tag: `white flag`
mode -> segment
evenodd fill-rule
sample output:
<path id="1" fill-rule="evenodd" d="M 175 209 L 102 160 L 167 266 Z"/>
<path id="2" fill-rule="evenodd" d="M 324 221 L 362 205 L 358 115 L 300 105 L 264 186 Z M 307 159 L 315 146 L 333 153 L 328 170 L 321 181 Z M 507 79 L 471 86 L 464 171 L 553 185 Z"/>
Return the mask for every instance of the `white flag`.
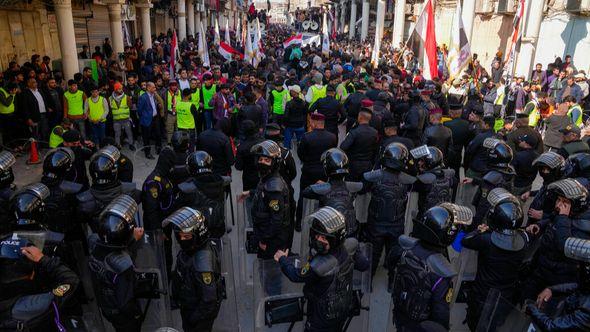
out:
<path id="1" fill-rule="evenodd" d="M 244 61 L 250 64 L 252 64 L 253 58 L 254 60 L 254 55 L 252 46 L 251 37 L 251 32 L 250 25 L 246 24 L 247 28 L 247 32 L 245 38 L 245 40 Z"/>
<path id="2" fill-rule="evenodd" d="M 242 18 L 240 14 L 236 26 L 236 44 L 241 46 L 242 44 L 242 32 L 241 34 Z"/>
<path id="3" fill-rule="evenodd" d="M 225 42 L 229 45 L 231 45 L 230 33 L 229 24 L 229 19 L 226 19 L 225 30 Z"/>
<path id="4" fill-rule="evenodd" d="M 205 36 L 205 30 L 203 26 L 202 22 L 201 22 L 199 34 L 199 46 L 198 51 L 202 61 L 203 65 L 209 67 L 210 65 L 209 52 L 206 39 Z"/>
<path id="5" fill-rule="evenodd" d="M 214 33 L 214 43 L 215 45 L 219 45 L 220 40 L 220 36 L 218 20 L 216 16 L 215 18 Z"/>
<path id="6" fill-rule="evenodd" d="M 323 28 L 322 30 L 323 34 L 322 39 L 322 53 L 326 55 L 327 56 L 329 56 L 330 50 L 330 45 L 328 28 L 327 19 L 327 15 L 328 14 L 324 13 L 323 20 Z"/>
<path id="7" fill-rule="evenodd" d="M 460 2 L 458 0 L 455 14 L 453 20 L 450 45 L 447 60 L 447 64 L 449 71 L 449 80 L 459 76 L 464 67 L 469 63 L 470 55 L 470 44 L 467 38 L 462 19 Z"/>

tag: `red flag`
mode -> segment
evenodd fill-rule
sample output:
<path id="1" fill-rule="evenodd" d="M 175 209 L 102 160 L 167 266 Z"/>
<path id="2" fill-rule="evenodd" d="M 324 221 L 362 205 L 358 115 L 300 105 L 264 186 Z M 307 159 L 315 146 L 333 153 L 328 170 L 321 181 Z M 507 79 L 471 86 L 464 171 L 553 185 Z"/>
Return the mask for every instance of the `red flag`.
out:
<path id="1" fill-rule="evenodd" d="M 221 41 L 218 49 L 219 53 L 228 61 L 232 60 L 232 55 L 238 55 L 242 60 L 244 56 L 244 55 L 232 47 L 228 44 L 222 41 Z"/>
<path id="2" fill-rule="evenodd" d="M 292 45 L 298 44 L 301 45 L 303 41 L 303 39 L 302 34 L 298 34 L 288 38 L 283 42 L 283 46 L 285 49 Z"/>
<path id="3" fill-rule="evenodd" d="M 438 77 L 436 39 L 434 17 L 434 12 L 432 4 L 432 0 L 427 0 L 427 1 L 421 14 L 417 20 L 413 30 L 406 44 L 408 49 L 412 50 L 415 56 L 420 62 L 423 76 L 429 80 Z"/>
<path id="4" fill-rule="evenodd" d="M 177 41 L 176 30 L 174 30 L 171 42 L 170 57 L 171 57 L 170 62 L 170 77 L 173 79 L 175 76 L 175 70 L 176 58 L 178 51 L 178 46 Z"/>

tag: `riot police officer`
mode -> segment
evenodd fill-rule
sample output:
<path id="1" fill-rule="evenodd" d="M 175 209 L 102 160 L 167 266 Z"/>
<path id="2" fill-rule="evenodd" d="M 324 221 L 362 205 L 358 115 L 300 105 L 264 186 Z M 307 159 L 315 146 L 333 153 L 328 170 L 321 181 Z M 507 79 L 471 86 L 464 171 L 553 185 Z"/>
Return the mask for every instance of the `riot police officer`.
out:
<path id="1" fill-rule="evenodd" d="M 385 248 L 386 254 L 391 250 L 391 246 L 396 242 L 398 237 L 404 233 L 405 215 L 408 193 L 416 179 L 403 172 L 408 170 L 409 153 L 405 146 L 400 143 L 391 143 L 385 150 L 381 158 L 381 169 L 365 173 L 364 178 L 367 183 L 367 189 L 372 194 L 370 202 L 366 228 L 364 235 L 373 246 L 372 261 L 372 275 L 375 274 L 383 249 Z"/>
<path id="2" fill-rule="evenodd" d="M 479 187 L 473 199 L 473 204 L 476 208 L 472 226 L 475 227 L 483 223 L 486 214 L 490 208 L 489 202 L 486 198 L 488 194 L 492 189 L 501 187 L 512 193 L 515 173 L 514 168 L 509 164 L 513 157 L 513 152 L 506 142 L 495 138 L 487 138 L 482 145 L 487 149 L 487 172 L 483 175 L 482 180 L 474 179 L 474 183 L 478 184 Z"/>
<path id="3" fill-rule="evenodd" d="M 212 238 L 221 238 L 226 232 L 225 199 L 225 194 L 226 188 L 231 184 L 231 177 L 218 175 L 212 172 L 212 158 L 206 151 L 194 151 L 186 160 L 186 167 L 191 178 L 178 186 L 179 192 L 175 204 L 177 208 L 187 206 L 199 211 L 205 216 L 207 230 Z"/>
<path id="4" fill-rule="evenodd" d="M 523 287 L 523 299 L 534 299 L 540 291 L 549 286 L 562 283 L 577 282 L 577 262 L 564 256 L 562 249 L 564 242 L 568 237 L 572 236 L 584 239 L 590 239 L 590 212 L 588 208 L 590 201 L 590 196 L 586 188 L 587 180 L 580 178 L 573 179 L 569 178 L 554 182 L 548 186 L 548 201 L 552 202 L 555 210 L 550 219 L 544 220 L 532 226 L 537 229 L 533 232 L 540 236 L 536 259 L 532 264 L 536 267 L 532 272 Z"/>
<path id="5" fill-rule="evenodd" d="M 90 255 L 88 264 L 97 301 L 103 316 L 111 323 L 117 332 L 130 331 L 140 331 L 143 316 L 136 294 L 138 287 L 137 278 L 132 259 L 128 251 L 130 244 L 141 239 L 144 229 L 136 227 L 134 216 L 137 212 L 138 206 L 134 199 L 126 195 L 121 195 L 113 200 L 104 210 L 98 219 L 96 227 L 97 232 L 92 234 L 88 239 Z"/>
<path id="6" fill-rule="evenodd" d="M 346 237 L 357 237 L 359 227 L 355 212 L 355 208 L 353 204 L 358 192 L 362 190 L 363 186 L 362 183 L 345 181 L 345 177 L 349 174 L 349 161 L 347 155 L 341 150 L 337 148 L 333 148 L 325 151 L 321 158 L 325 172 L 328 177 L 328 182 L 315 184 L 305 188 L 302 194 L 305 198 L 319 200 L 320 207 L 329 206 L 337 210 L 345 216 L 346 224 Z"/>
<path id="7" fill-rule="evenodd" d="M 74 235 L 74 238 L 82 240 L 79 223 L 75 222 L 75 212 L 76 196 L 82 188 L 81 184 L 76 183 L 65 180 L 68 172 L 72 169 L 75 156 L 72 150 L 68 148 L 60 147 L 49 152 L 46 156 L 43 163 L 43 174 L 41 182 L 49 188 L 50 192 L 49 196 L 45 201 L 46 220 L 49 228 L 54 231 L 70 235 Z"/>
<path id="8" fill-rule="evenodd" d="M 131 159 L 127 156 L 121 152 L 119 158 L 117 162 L 118 164 L 118 177 L 121 182 L 133 182 L 134 165 Z M 107 136 L 100 143 L 100 149 L 108 146 L 112 146 L 116 147 L 120 152 L 121 150 L 121 146 L 117 144 L 114 138 Z M 134 145 L 130 145 L 131 148 Z"/>
<path id="9" fill-rule="evenodd" d="M 423 145 L 414 149 L 410 150 L 414 163 L 418 173 L 416 182 L 413 188 L 419 195 L 418 205 L 419 211 L 418 216 L 421 216 L 425 211 L 438 204 L 444 202 L 448 202 L 452 201 L 452 189 L 454 188 L 455 176 L 454 170 L 450 169 L 445 169 L 443 161 L 444 157 L 442 152 L 436 147 Z"/>
<path id="10" fill-rule="evenodd" d="M 360 181 L 364 173 L 371 170 L 375 159 L 375 155 L 378 151 L 378 131 L 369 125 L 372 114 L 370 110 L 366 108 L 361 108 L 357 120 L 358 126 L 350 130 L 340 145 L 340 148 L 347 153 L 351 160 L 350 165 L 350 170 L 349 179 L 352 181 Z"/>
<path id="11" fill-rule="evenodd" d="M 443 203 L 426 211 L 421 219 L 414 221 L 412 237 L 403 235 L 399 237 L 399 246 L 395 246 L 390 253 L 389 257 L 390 275 L 394 275 L 392 288 L 393 310 L 394 323 L 398 331 L 416 331 L 421 323 L 425 321 L 433 321 L 449 329 L 450 310 L 449 305 L 453 294 L 452 278 L 457 274 L 445 256 L 447 246 L 453 243 L 458 233 L 463 226 L 471 222 L 472 214 L 468 208 L 450 203 Z"/>
<path id="12" fill-rule="evenodd" d="M 256 189 L 241 193 L 240 199 L 244 199 L 249 196 L 252 196 L 252 204 L 251 215 L 254 233 L 253 241 L 258 247 L 258 258 L 265 259 L 271 259 L 277 250 L 289 248 L 291 246 L 290 239 L 292 239 L 289 200 L 289 190 L 287 185 L 279 173 L 279 169 L 281 162 L 281 152 L 280 148 L 274 141 L 266 140 L 252 147 L 252 151 L 257 157 L 257 166 L 260 178 L 259 182 Z"/>
<path id="13" fill-rule="evenodd" d="M 134 198 L 138 203 L 141 198 L 141 193 L 136 187 L 135 183 L 131 183 L 121 182 L 118 178 L 118 165 L 117 161 L 120 157 L 120 152 L 115 146 L 107 146 L 94 154 L 90 161 L 89 170 L 92 180 L 91 188 L 77 195 L 78 204 L 77 207 L 77 213 L 82 223 L 88 223 L 94 229 L 99 214 L 113 199 L 121 194 L 127 194 Z"/>
<path id="14" fill-rule="evenodd" d="M 47 227 L 45 209 L 45 202 L 50 194 L 49 188 L 45 185 L 41 183 L 34 183 L 24 187 L 19 190 L 11 197 L 10 204 L 10 211 L 14 219 L 13 225 L 13 229 L 36 231 L 47 231 Z M 62 240 L 64 236 L 59 236 L 58 242 Z"/>
<path id="15" fill-rule="evenodd" d="M 0 331 L 65 331 L 64 321 L 60 320 L 59 311 L 63 305 L 67 304 L 79 284 L 79 280 L 75 273 L 62 264 L 59 258 L 44 255 L 40 243 L 35 243 L 34 239 L 21 235 L 9 233 L 0 239 L 0 310 L 2 314 L 0 320 Z"/>
<path id="16" fill-rule="evenodd" d="M 169 180 L 175 167 L 175 161 L 176 157 L 174 152 L 171 148 L 167 146 L 160 153 L 155 168 L 147 177 L 142 186 L 142 199 L 144 215 L 144 225 L 147 230 L 153 230 L 160 229 L 162 220 L 173 211 L 174 196 L 173 183 Z"/>
<path id="17" fill-rule="evenodd" d="M 551 151 L 542 154 L 538 158 L 534 160 L 532 166 L 536 168 L 540 177 L 543 179 L 543 183 L 533 196 L 533 200 L 529 206 L 528 215 L 528 224 L 530 225 L 539 222 L 540 220 L 549 218 L 554 209 L 554 206 L 550 204 L 545 204 L 547 193 L 547 187 L 552 183 L 560 179 L 561 179 L 565 162 L 563 156 Z M 521 197 L 525 201 L 534 193 L 530 192 L 525 194 Z"/>
<path id="18" fill-rule="evenodd" d="M 8 233 L 10 231 L 10 227 L 9 227 L 11 216 L 9 212 L 9 204 L 10 198 L 14 192 L 15 187 L 14 183 L 14 175 L 12 168 L 16 160 L 13 154 L 7 151 L 1 151 L 0 154 L 0 235 Z"/>
<path id="19" fill-rule="evenodd" d="M 186 162 L 188 155 L 189 157 L 190 150 L 193 144 L 191 146 L 191 138 L 189 133 L 185 131 L 176 131 L 172 134 L 171 141 L 171 145 L 173 150 L 175 154 L 174 165 L 174 169 L 170 176 L 170 180 L 175 188 L 181 183 L 189 179 L 190 176 L 186 167 Z"/>
<path id="20" fill-rule="evenodd" d="M 206 216 L 199 211 L 188 207 L 183 207 L 172 214 L 162 222 L 162 228 L 172 227 L 177 241 L 181 249 L 177 255 L 175 267 L 171 277 L 171 291 L 172 299 L 180 308 L 183 330 L 188 332 L 193 331 L 211 331 L 214 321 L 218 314 L 221 305 L 224 286 L 221 272 L 219 248 L 209 237 L 209 233 L 206 223 Z"/>
<path id="21" fill-rule="evenodd" d="M 313 253 L 309 262 L 302 267 L 296 267 L 293 260 L 288 258 L 288 251 L 278 250 L 273 258 L 280 263 L 282 272 L 293 282 L 305 283 L 303 292 L 308 302 L 307 307 L 307 321 L 305 325 L 305 331 L 341 331 L 346 321 L 355 309 L 356 298 L 352 288 L 353 270 L 366 271 L 369 266 L 368 258 L 358 251 L 358 241 L 353 238 L 346 238 L 346 223 L 344 215 L 334 208 L 326 206 L 307 217 L 311 225 L 309 242 Z"/>
<path id="22" fill-rule="evenodd" d="M 461 241 L 463 247 L 478 251 L 477 272 L 475 280 L 469 290 L 467 314 L 467 322 L 471 330 L 475 330 L 479 321 L 489 289 L 498 289 L 502 297 L 508 299 L 513 298 L 517 285 L 523 261 L 527 252 L 526 250 L 530 243 L 530 237 L 522 230 L 524 215 L 520 203 L 517 198 L 503 188 L 496 188 L 489 193 L 487 198 L 491 206 L 486 218 L 487 223 L 479 225 L 477 229 L 466 235 Z"/>
<path id="23" fill-rule="evenodd" d="M 590 325 L 590 320 L 587 313 L 590 308 L 590 240 L 571 237 L 565 241 L 563 248 L 565 256 L 577 262 L 578 281 L 575 283 L 571 283 L 551 285 L 538 295 L 536 305 L 530 304 L 527 307 L 527 311 L 531 317 L 535 325 L 545 331 L 580 331 L 587 330 Z M 564 301 L 565 305 L 561 313 L 555 317 L 551 317 L 540 310 L 555 295 L 568 295 Z"/>

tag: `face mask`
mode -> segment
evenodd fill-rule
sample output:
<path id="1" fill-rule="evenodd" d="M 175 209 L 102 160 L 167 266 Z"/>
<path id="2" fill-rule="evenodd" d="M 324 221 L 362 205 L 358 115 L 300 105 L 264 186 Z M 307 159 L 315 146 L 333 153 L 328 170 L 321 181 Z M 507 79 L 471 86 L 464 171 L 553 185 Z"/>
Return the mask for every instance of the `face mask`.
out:
<path id="1" fill-rule="evenodd" d="M 272 166 L 266 164 L 260 163 L 258 163 L 257 166 L 258 172 L 260 177 L 263 177 L 269 174 L 272 170 Z"/>
<path id="2" fill-rule="evenodd" d="M 192 239 L 186 240 L 181 240 L 177 238 L 179 244 L 182 250 L 187 251 L 189 251 L 193 249 L 194 248 L 194 244 Z"/>
<path id="3" fill-rule="evenodd" d="M 310 247 L 318 254 L 322 254 L 320 255 L 326 254 L 328 253 L 328 249 L 326 245 L 322 242 L 314 238 L 310 238 Z"/>

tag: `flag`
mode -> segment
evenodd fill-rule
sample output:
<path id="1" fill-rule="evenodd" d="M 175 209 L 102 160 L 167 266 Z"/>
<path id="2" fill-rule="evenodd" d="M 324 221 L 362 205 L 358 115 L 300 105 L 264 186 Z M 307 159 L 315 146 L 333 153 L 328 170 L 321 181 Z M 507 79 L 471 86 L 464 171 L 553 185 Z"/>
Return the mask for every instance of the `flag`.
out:
<path id="1" fill-rule="evenodd" d="M 332 39 L 336 39 L 337 35 L 338 17 L 337 12 L 337 8 L 338 7 L 334 6 L 334 13 L 332 16 L 332 30 L 331 37 Z"/>
<path id="2" fill-rule="evenodd" d="M 220 37 L 219 26 L 217 17 L 215 17 L 214 30 L 214 43 L 215 45 L 219 45 L 220 41 Z"/>
<path id="3" fill-rule="evenodd" d="M 322 39 L 322 53 L 323 53 L 327 56 L 329 56 L 330 50 L 330 44 L 328 30 L 327 21 L 327 17 L 326 13 L 324 13 L 323 22 L 323 28 L 322 30 L 323 34 Z"/>
<path id="4" fill-rule="evenodd" d="M 210 64 L 208 48 L 204 30 L 203 23 L 201 22 L 199 34 L 198 48 L 198 52 L 201 58 L 202 62 L 204 66 L 210 66 Z"/>
<path id="5" fill-rule="evenodd" d="M 510 43 L 510 47 L 504 61 L 504 70 L 508 77 L 512 77 L 514 69 L 516 60 L 516 54 L 519 53 L 522 37 L 522 20 L 524 13 L 525 4 L 525 0 L 519 0 L 518 6 L 513 22 L 513 31 Z"/>
<path id="6" fill-rule="evenodd" d="M 413 30 L 406 44 L 407 48 L 413 51 L 415 56 L 420 62 L 422 73 L 425 79 L 430 80 L 438 77 L 437 62 L 437 56 L 434 15 L 432 0 L 427 0 L 421 13 L 417 20 Z"/>
<path id="7" fill-rule="evenodd" d="M 303 40 L 303 38 L 302 34 L 298 34 L 293 36 L 292 36 L 287 39 L 283 42 L 283 46 L 286 50 L 290 45 L 302 44 Z"/>
<path id="8" fill-rule="evenodd" d="M 220 44 L 218 50 L 221 56 L 222 55 L 227 61 L 231 61 L 233 55 L 238 55 L 242 60 L 245 56 L 225 42 L 220 42 Z"/>
<path id="9" fill-rule="evenodd" d="M 244 61 L 248 63 L 248 64 L 252 64 L 254 57 L 254 52 L 252 47 L 251 36 L 251 31 L 250 26 L 251 25 L 247 24 L 246 25 L 247 30 L 245 36 L 244 57 Z"/>
<path id="10" fill-rule="evenodd" d="M 464 67 L 469 63 L 470 55 L 470 44 L 467 38 L 462 19 L 461 6 L 459 0 L 457 3 L 455 15 L 453 19 L 449 52 L 447 58 L 447 64 L 449 71 L 449 80 L 453 80 L 454 78 L 459 76 Z"/>
<path id="11" fill-rule="evenodd" d="M 169 66 L 170 77 L 173 79 L 175 76 L 175 68 L 178 52 L 178 45 L 176 31 L 174 29 L 171 42 L 170 46 L 171 46 L 170 52 L 171 50 L 170 68 Z"/>
<path id="12" fill-rule="evenodd" d="M 265 57 L 263 47 L 262 48 L 261 31 L 258 17 L 257 19 L 256 17 L 254 28 L 255 26 L 254 37 L 252 42 L 253 58 L 253 67 L 257 67 L 259 62 Z"/>
<path id="13" fill-rule="evenodd" d="M 240 46 L 243 44 L 242 41 L 242 34 L 241 30 L 242 20 L 241 14 L 239 14 L 238 19 L 236 25 L 236 44 Z"/>
<path id="14" fill-rule="evenodd" d="M 225 42 L 229 45 L 231 45 L 230 33 L 229 24 L 229 19 L 226 19 L 225 32 Z"/>

